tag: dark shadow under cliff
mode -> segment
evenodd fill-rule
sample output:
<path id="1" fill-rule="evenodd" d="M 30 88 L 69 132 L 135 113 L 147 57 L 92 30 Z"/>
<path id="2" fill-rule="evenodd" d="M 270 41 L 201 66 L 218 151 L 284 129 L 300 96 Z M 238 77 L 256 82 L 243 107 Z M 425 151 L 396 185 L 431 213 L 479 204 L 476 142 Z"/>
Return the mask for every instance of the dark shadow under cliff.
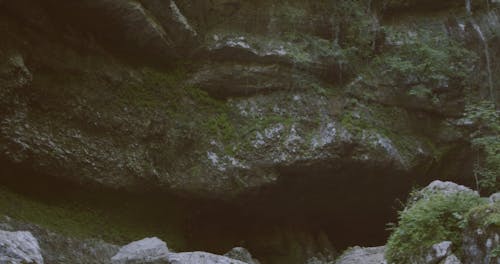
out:
<path id="1" fill-rule="evenodd" d="M 87 186 L 80 186 L 46 175 L 41 175 L 27 165 L 1 161 L 0 166 L 0 194 L 1 213 L 22 220 L 38 224 L 70 236 L 86 238 L 100 238 L 116 244 L 123 244 L 148 236 L 160 236 L 176 251 L 199 250 L 223 253 L 235 246 L 244 246 L 265 263 L 277 263 L 304 258 L 313 252 L 340 250 L 353 245 L 372 246 L 385 244 L 388 233 L 386 223 L 396 221 L 396 212 L 413 186 L 426 184 L 430 179 L 416 178 L 382 169 L 378 170 L 365 169 L 353 164 L 339 171 L 321 167 L 282 169 L 283 180 L 278 184 L 241 198 L 230 203 L 221 201 L 191 200 L 152 190 L 148 193 L 130 193 Z"/>

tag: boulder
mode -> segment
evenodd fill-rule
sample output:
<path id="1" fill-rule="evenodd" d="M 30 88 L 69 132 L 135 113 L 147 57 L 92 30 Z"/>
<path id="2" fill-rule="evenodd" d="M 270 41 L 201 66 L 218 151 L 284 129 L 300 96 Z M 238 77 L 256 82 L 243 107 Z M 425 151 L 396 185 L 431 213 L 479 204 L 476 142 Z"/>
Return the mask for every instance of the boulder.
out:
<path id="1" fill-rule="evenodd" d="M 147 238 L 137 241 L 131 243 L 122 247 L 117 254 L 113 256 L 111 260 L 113 264 L 132 264 L 149 263 L 153 264 L 168 263 L 167 259 L 169 251 L 165 242 L 155 237 Z"/>
<path id="2" fill-rule="evenodd" d="M 468 187 L 457 184 L 456 183 L 447 181 L 445 182 L 438 180 L 431 182 L 428 186 L 421 190 L 422 193 L 428 192 L 435 193 L 440 193 L 445 195 L 449 195 L 461 192 L 474 193 L 478 196 L 477 192 Z"/>
<path id="3" fill-rule="evenodd" d="M 237 260 L 250 264 L 259 264 L 258 260 L 254 259 L 251 254 L 248 250 L 242 247 L 235 247 L 225 254 L 224 255 L 224 256 Z"/>
<path id="4" fill-rule="evenodd" d="M 447 196 L 453 195 L 459 193 L 468 193 L 475 196 L 479 197 L 478 192 L 471 189 L 465 186 L 460 185 L 453 182 L 448 181 L 444 182 L 439 180 L 435 180 L 412 196 L 412 201 L 417 201 L 421 199 L 428 199 L 432 196 L 438 194 L 442 195 Z"/>
<path id="5" fill-rule="evenodd" d="M 205 252 L 190 252 L 176 253 L 170 252 L 165 242 L 155 237 L 152 237 L 133 242 L 122 247 L 119 251 L 111 260 L 112 264 L 239 264 L 252 263 L 250 262 L 244 262 L 228 257 Z M 238 252 L 240 257 L 246 257 L 251 256 L 248 252 L 241 249 L 231 251 L 235 254 Z"/>
<path id="6" fill-rule="evenodd" d="M 62 264 L 70 263 L 75 264 L 110 264 L 110 258 L 118 252 L 119 247 L 96 239 L 86 239 L 71 237 L 57 233 L 34 224 L 24 222 L 5 216 L 0 216 L 0 229 L 8 231 L 23 230 L 28 231 L 36 237 L 45 263 Z"/>
<path id="7" fill-rule="evenodd" d="M 32 264 L 43 264 L 44 262 L 40 247 L 36 238 L 29 232 L 24 231 L 12 232 L 4 231 L 0 230 L 0 263 L 6 263 L 19 264 L 23 263 Z"/>
<path id="8" fill-rule="evenodd" d="M 489 201 L 492 203 L 496 203 L 500 202 L 500 192 L 496 192 L 498 193 L 495 193 L 489 196 Z"/>
<path id="9" fill-rule="evenodd" d="M 384 252 L 385 254 L 385 246 L 379 247 L 371 247 L 365 248 L 359 247 L 355 247 L 347 251 L 339 258 L 335 264 L 361 264 L 359 263 L 368 264 L 385 264 Z"/>

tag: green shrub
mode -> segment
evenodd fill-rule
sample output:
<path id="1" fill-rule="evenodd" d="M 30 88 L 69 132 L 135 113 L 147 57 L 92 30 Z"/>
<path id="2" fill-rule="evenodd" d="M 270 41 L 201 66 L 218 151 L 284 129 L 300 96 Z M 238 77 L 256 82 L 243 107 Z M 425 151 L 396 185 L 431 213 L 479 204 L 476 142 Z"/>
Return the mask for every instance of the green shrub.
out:
<path id="1" fill-rule="evenodd" d="M 477 154 L 475 162 L 474 170 L 478 183 L 479 188 L 484 192 L 491 193 L 500 190 L 500 115 L 492 102 L 487 101 L 483 101 L 478 103 L 467 106 L 466 111 L 466 117 L 472 121 L 475 125 L 475 131 L 472 135 L 472 145 Z"/>
<path id="2" fill-rule="evenodd" d="M 469 212 L 468 219 L 468 225 L 474 227 L 471 229 L 481 228 L 496 227 L 500 227 L 500 203 L 491 203 L 480 206 L 474 208 Z"/>
<path id="3" fill-rule="evenodd" d="M 468 193 L 457 193 L 452 195 L 434 194 L 428 194 L 426 198 L 421 199 L 414 202 L 410 202 L 404 210 L 399 213 L 399 223 L 397 227 L 391 228 L 393 231 L 388 241 L 387 246 L 386 257 L 389 263 L 396 263 L 400 264 L 411 263 L 416 263 L 419 257 L 423 257 L 432 245 L 444 241 L 451 241 L 455 247 L 460 247 L 462 239 L 462 232 L 466 225 L 467 214 L 473 208 L 482 204 L 483 200 L 475 195 Z M 414 201 L 414 194 L 409 201 Z"/>
<path id="4" fill-rule="evenodd" d="M 374 72 L 375 76 L 380 76 L 380 70 L 382 70 L 385 77 L 399 85 L 404 83 L 407 94 L 421 98 L 428 98 L 437 103 L 438 100 L 436 92 L 442 87 L 454 87 L 453 89 L 459 91 L 467 85 L 466 81 L 471 72 L 473 63 L 477 58 L 476 54 L 469 51 L 456 42 L 444 36 L 434 36 L 425 30 L 421 30 L 412 38 L 405 36 L 396 37 L 395 41 L 404 43 L 383 55 L 378 57 L 374 60 L 376 72 Z M 396 32 L 391 35 L 398 35 Z"/>
<path id="5" fill-rule="evenodd" d="M 493 249 L 491 253 L 491 257 L 496 258 L 496 257 L 500 257 L 500 246 L 497 246 L 497 247 Z"/>

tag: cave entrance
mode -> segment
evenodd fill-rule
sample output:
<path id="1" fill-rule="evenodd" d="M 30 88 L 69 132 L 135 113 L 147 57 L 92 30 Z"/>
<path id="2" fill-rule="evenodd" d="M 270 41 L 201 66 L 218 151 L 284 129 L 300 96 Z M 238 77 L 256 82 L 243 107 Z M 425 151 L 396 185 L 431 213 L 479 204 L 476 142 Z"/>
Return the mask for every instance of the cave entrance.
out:
<path id="1" fill-rule="evenodd" d="M 324 166 L 280 169 L 280 182 L 274 186 L 263 188 L 230 202 L 188 199 L 153 190 L 146 193 L 135 193 L 78 185 L 71 182 L 40 174 L 28 166 L 2 161 L 0 165 L 0 214 L 41 225 L 70 236 L 75 229 L 82 238 L 99 238 L 115 244 L 123 244 L 150 236 L 157 236 L 166 241 L 170 247 L 178 251 L 202 250 L 221 254 L 236 246 L 246 247 L 264 263 L 282 263 L 300 259 L 304 253 L 297 253 L 299 247 L 304 247 L 308 250 L 321 250 L 327 243 L 339 252 L 350 246 L 375 246 L 384 245 L 389 234 L 385 227 L 387 223 L 396 221 L 398 209 L 413 186 L 420 183 L 413 177 L 384 169 L 363 168 L 356 164 L 342 169 L 329 169 Z"/>
<path id="2" fill-rule="evenodd" d="M 201 206 L 199 210 L 199 217 L 195 218 L 196 233 L 210 232 L 202 229 L 206 226 L 210 227 L 219 226 L 216 233 L 240 237 L 246 245 L 257 252 L 266 250 L 258 245 L 263 241 L 258 237 L 275 232 L 277 227 L 292 232 L 296 232 L 300 237 L 302 232 L 316 234 L 325 234 L 335 249 L 342 250 L 351 246 L 377 246 L 384 245 L 389 235 L 386 224 L 397 222 L 397 211 L 401 208 L 412 188 L 416 186 L 423 186 L 428 183 L 429 179 L 418 178 L 404 173 L 392 171 L 386 168 L 365 168 L 356 163 L 342 168 L 330 168 L 326 166 L 296 167 L 280 169 L 280 182 L 274 186 L 265 188 L 242 198 L 234 204 L 228 204 L 215 206 L 211 203 Z M 199 218 L 203 222 L 196 222 Z"/>

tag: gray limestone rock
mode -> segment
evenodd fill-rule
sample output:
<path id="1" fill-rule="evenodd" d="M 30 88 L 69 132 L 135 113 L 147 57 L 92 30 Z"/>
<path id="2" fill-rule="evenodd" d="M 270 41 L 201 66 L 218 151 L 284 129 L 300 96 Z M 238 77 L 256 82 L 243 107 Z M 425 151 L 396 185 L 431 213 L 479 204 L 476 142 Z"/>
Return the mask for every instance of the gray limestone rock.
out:
<path id="1" fill-rule="evenodd" d="M 36 238 L 29 232 L 24 231 L 12 232 L 4 231 L 0 230 L 0 263 L 4 263 L 19 264 L 23 263 L 32 264 L 43 264 L 44 262 L 40 247 Z"/>
<path id="2" fill-rule="evenodd" d="M 420 192 L 424 192 L 439 193 L 446 195 L 449 195 L 454 194 L 460 192 L 474 193 L 474 194 L 478 195 L 477 192 L 465 186 L 460 185 L 453 182 L 449 182 L 449 181 L 445 182 L 438 180 L 436 180 L 431 183 Z"/>
<path id="3" fill-rule="evenodd" d="M 122 247 L 116 255 L 111 258 L 113 264 L 132 264 L 149 263 L 153 264 L 168 263 L 167 258 L 169 251 L 165 242 L 155 237 L 147 238 L 137 241 L 131 243 Z"/>
<path id="4" fill-rule="evenodd" d="M 411 198 L 415 201 L 422 199 L 427 199 L 433 195 L 438 194 L 447 196 L 452 195 L 459 193 L 467 193 L 475 196 L 479 196 L 478 192 L 467 187 L 448 181 L 444 182 L 439 180 L 435 180 L 427 186 L 422 189 Z"/>
<path id="5" fill-rule="evenodd" d="M 225 254 L 224 255 L 224 256 L 237 260 L 250 264 L 257 264 L 259 263 L 258 260 L 252 258 L 252 256 L 250 252 L 246 249 L 242 247 L 235 247 Z"/>
<path id="6" fill-rule="evenodd" d="M 69 263 L 76 264 L 109 264 L 110 258 L 118 252 L 119 247 L 99 240 L 75 238 L 62 235 L 36 225 L 15 220 L 6 216 L 0 217 L 0 228 L 7 231 L 24 230 L 28 231 L 36 237 L 45 263 L 56 264 L 65 264 Z"/>
<path id="7" fill-rule="evenodd" d="M 446 257 L 446 259 L 439 263 L 442 264 L 462 264 L 462 262 L 458 259 L 456 255 L 453 254 Z"/>
<path id="8" fill-rule="evenodd" d="M 498 193 L 495 193 L 489 196 L 489 201 L 492 203 L 496 203 L 500 202 L 500 192 L 496 192 Z"/>
<path id="9" fill-rule="evenodd" d="M 433 245 L 424 259 L 426 264 L 434 264 L 438 263 L 442 260 L 444 259 L 451 254 L 451 250 L 452 242 L 448 241 L 443 241 L 443 242 Z"/>
<path id="10" fill-rule="evenodd" d="M 229 257 L 217 255 L 205 252 L 190 252 L 176 253 L 170 252 L 165 242 L 155 237 L 151 238 L 147 238 L 137 241 L 131 243 L 122 247 L 116 255 L 112 257 L 111 262 L 114 264 L 189 264 L 239 264 L 250 263 L 248 262 L 243 262 Z M 246 256 L 243 251 L 239 250 L 240 253 Z"/>

